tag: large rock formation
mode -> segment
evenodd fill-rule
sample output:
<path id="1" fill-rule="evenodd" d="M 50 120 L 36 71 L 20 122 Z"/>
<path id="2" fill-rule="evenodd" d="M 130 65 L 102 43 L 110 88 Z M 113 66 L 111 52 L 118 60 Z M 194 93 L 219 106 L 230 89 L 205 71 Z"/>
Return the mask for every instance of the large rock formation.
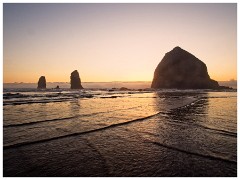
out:
<path id="1" fill-rule="evenodd" d="M 71 89 L 83 89 L 82 84 L 81 86 L 81 82 L 78 71 L 76 70 L 72 72 L 70 77 Z"/>
<path id="2" fill-rule="evenodd" d="M 45 76 L 41 76 L 39 79 L 38 83 L 38 87 L 36 88 L 41 89 L 46 89 L 46 81 Z"/>
<path id="3" fill-rule="evenodd" d="M 169 88 L 190 89 L 218 89 L 220 88 L 217 81 L 210 79 L 207 70 L 206 64 L 204 63 L 193 55 L 179 47 L 175 47 L 174 49 L 167 53 L 165 55 L 162 60 L 158 65 L 154 72 L 154 76 L 151 87 L 156 89 L 159 88 Z"/>

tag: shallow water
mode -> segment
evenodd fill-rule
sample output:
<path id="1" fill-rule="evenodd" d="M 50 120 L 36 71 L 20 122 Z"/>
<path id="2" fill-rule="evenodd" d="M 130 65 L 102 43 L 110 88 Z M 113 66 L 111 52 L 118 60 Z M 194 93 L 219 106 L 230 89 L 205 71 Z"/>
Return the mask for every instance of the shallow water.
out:
<path id="1" fill-rule="evenodd" d="M 36 91 L 26 91 L 4 92 L 3 110 L 4 162 L 4 176 L 237 176 L 237 92 L 210 92 L 198 90 L 168 90 L 155 92 L 123 91 L 70 91 L 66 90 L 42 92 Z"/>

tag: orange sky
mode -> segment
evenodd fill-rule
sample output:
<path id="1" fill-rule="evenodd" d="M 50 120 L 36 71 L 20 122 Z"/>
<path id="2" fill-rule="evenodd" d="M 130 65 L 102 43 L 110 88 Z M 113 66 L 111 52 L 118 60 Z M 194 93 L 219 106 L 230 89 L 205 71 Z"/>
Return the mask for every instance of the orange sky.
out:
<path id="1" fill-rule="evenodd" d="M 237 4 L 162 4 L 157 4 L 3 4 L 3 77 L 4 83 L 13 82 L 37 82 L 41 75 L 45 75 L 48 82 L 69 82 L 72 70 L 78 70 L 82 81 L 87 82 L 128 81 L 152 81 L 154 70 L 165 54 L 177 45 L 196 56 L 206 64 L 211 78 L 219 81 L 224 80 L 237 79 Z"/>

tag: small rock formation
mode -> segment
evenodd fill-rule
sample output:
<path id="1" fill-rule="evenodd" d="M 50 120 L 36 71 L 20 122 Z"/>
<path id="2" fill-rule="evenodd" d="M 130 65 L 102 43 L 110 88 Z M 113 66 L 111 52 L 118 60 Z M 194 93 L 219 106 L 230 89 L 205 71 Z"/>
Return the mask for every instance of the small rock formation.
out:
<path id="1" fill-rule="evenodd" d="M 83 89 L 82 84 L 81 86 L 81 82 L 78 71 L 76 70 L 72 72 L 70 77 L 71 89 Z"/>
<path id="2" fill-rule="evenodd" d="M 125 87 L 122 87 L 118 90 L 122 91 L 126 91 L 131 90 Z"/>
<path id="3" fill-rule="evenodd" d="M 41 76 L 39 79 L 38 83 L 38 87 L 36 88 L 41 89 L 46 89 L 46 81 L 45 76 Z"/>
<path id="4" fill-rule="evenodd" d="M 205 63 L 204 63 L 193 55 L 179 47 L 175 47 L 174 49 L 167 53 L 165 55 L 162 60 L 158 65 L 154 72 L 154 76 L 151 87 L 156 89 L 161 88 L 168 88 L 189 89 L 219 89 L 220 87 L 217 81 L 210 79 L 207 71 L 207 67 Z"/>

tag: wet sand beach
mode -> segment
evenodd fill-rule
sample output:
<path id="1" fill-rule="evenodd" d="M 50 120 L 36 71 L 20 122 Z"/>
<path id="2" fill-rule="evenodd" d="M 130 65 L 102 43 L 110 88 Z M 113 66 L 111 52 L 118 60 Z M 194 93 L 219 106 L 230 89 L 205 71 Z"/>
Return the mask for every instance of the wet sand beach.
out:
<path id="1" fill-rule="evenodd" d="M 130 177 L 134 176 L 149 177 L 155 176 L 162 177 L 197 177 L 201 176 L 208 177 L 231 177 L 237 176 L 237 141 L 236 122 L 236 92 L 173 92 L 142 93 L 132 94 L 126 93 L 122 95 L 115 93 L 110 96 L 122 96 L 117 98 L 101 98 L 96 95 L 97 99 L 79 99 L 70 103 L 73 117 L 57 120 L 56 116 L 60 116 L 62 112 L 49 114 L 47 122 L 41 115 L 36 116 L 29 121 L 18 125 L 11 115 L 6 112 L 8 107 L 19 108 L 27 105 L 5 105 L 4 147 L 3 154 L 4 176 L 56 177 L 91 176 L 99 177 L 111 176 Z M 54 103 L 45 103 L 45 105 L 54 108 L 60 104 Z M 91 106 L 87 106 L 87 101 L 91 102 Z M 125 103 L 119 103 L 128 101 L 128 108 Z M 26 106 L 33 107 L 34 103 Z"/>

